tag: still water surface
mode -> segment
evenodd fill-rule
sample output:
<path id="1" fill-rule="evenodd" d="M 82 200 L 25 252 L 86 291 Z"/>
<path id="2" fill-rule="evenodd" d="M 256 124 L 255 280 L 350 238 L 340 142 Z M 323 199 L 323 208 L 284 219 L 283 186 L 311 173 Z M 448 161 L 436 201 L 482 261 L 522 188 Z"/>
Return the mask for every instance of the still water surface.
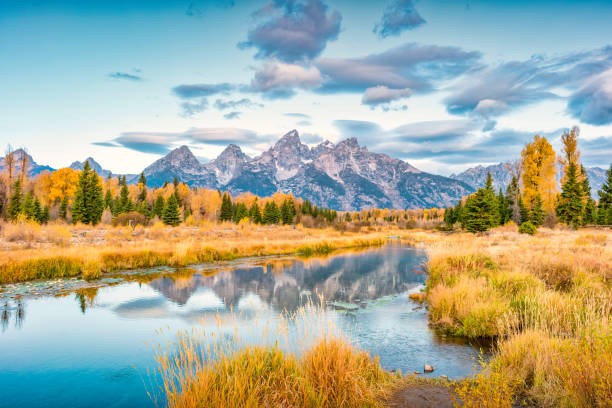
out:
<path id="1" fill-rule="evenodd" d="M 321 295 L 328 304 L 324 313 L 360 347 L 379 357 L 383 367 L 404 372 L 421 371 L 425 363 L 435 365 L 434 376 L 445 375 L 455 378 L 471 374 L 479 347 L 442 338 L 427 327 L 427 311 L 408 299 L 408 293 L 421 289 L 426 277 L 420 270 L 426 256 L 423 251 L 391 243 L 384 247 L 307 260 L 289 257 L 248 260 L 213 268 L 209 264 L 178 271 L 167 268 L 118 274 L 99 281 L 89 282 L 73 279 L 0 286 L 0 406 L 13 407 L 61 406 L 66 407 L 151 407 L 155 404 L 146 393 L 155 389 L 147 372 L 155 367 L 154 345 L 165 342 L 178 330 L 186 330 L 221 319 L 236 319 L 236 312 L 240 310 L 239 327 L 247 327 L 253 323 L 250 318 L 263 311 L 274 319 L 284 311 L 294 311 Z"/>

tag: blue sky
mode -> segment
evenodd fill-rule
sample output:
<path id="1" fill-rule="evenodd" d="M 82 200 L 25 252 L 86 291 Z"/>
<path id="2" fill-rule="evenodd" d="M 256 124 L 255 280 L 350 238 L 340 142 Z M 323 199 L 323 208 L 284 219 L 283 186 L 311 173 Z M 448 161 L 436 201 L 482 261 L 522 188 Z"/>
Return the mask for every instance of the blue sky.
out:
<path id="1" fill-rule="evenodd" d="M 522 145 L 536 133 L 547 136 L 556 147 L 562 130 L 578 124 L 584 164 L 606 167 L 612 162 L 612 11 L 612 2 L 515 1 L 309 0 L 236 1 L 215 0 L 133 1 L 0 0 L 0 145 L 25 146 L 38 162 L 60 168 L 90 155 L 115 172 L 138 172 L 170 149 L 187 143 L 202 160 L 215 158 L 228 142 L 239 144 L 247 154 L 257 155 L 290 129 L 297 128 L 305 142 L 312 144 L 328 139 L 334 142 L 353 135 L 371 150 L 401 158 L 426 171 L 448 174 L 476 165 L 518 158 Z"/>

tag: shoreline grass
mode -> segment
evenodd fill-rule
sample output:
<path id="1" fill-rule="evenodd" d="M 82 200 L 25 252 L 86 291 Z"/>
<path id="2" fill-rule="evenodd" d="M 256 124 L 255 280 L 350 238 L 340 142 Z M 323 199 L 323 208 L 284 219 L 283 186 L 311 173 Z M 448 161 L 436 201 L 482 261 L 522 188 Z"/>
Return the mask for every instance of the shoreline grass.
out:
<path id="1" fill-rule="evenodd" d="M 518 234 L 510 228 L 501 227 L 485 235 L 416 233 L 412 238 L 413 242 L 425 246 L 429 256 L 429 274 L 425 294 L 430 314 L 430 324 L 451 335 L 472 338 L 493 338 L 496 342 L 496 349 L 492 359 L 481 367 L 481 373 L 458 383 L 455 390 L 462 407 L 513 407 L 521 403 L 542 407 L 612 407 L 612 231 L 584 229 L 577 231 L 550 230 L 542 229 L 534 236 Z"/>
<path id="2" fill-rule="evenodd" d="M 240 258 L 282 255 L 316 256 L 329 254 L 340 249 L 361 248 L 384 245 L 389 230 L 355 233 L 339 232 L 332 229 L 315 229 L 284 227 L 258 227 L 251 229 L 220 224 L 214 228 L 204 230 L 191 228 L 174 229 L 154 227 L 132 231 L 127 228 L 115 228 L 104 232 L 103 243 L 89 241 L 68 245 L 50 245 L 39 248 L 16 247 L 0 251 L 0 284 L 42 279 L 48 279 L 79 276 L 85 279 L 97 279 L 104 273 L 161 266 L 182 267 L 196 264 L 235 260 Z M 97 230 L 84 230 L 78 227 L 71 231 L 71 235 L 95 235 Z"/>

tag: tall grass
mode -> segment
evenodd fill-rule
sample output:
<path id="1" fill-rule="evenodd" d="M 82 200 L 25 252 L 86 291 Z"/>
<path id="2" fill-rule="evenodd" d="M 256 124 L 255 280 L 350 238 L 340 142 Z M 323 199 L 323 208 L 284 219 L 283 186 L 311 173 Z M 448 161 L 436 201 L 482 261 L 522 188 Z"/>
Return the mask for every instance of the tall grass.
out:
<path id="1" fill-rule="evenodd" d="M 28 241 L 27 245 L 14 246 L 0 251 L 0 284 L 12 282 L 74 276 L 82 276 L 88 279 L 94 279 L 106 272 L 153 267 L 166 265 L 180 267 L 195 264 L 234 260 L 243 257 L 297 254 L 305 256 L 324 255 L 340 249 L 383 245 L 387 231 L 350 234 L 340 233 L 332 229 L 322 230 L 299 229 L 279 226 L 275 227 L 254 227 L 250 229 L 240 226 L 217 225 L 215 230 L 183 227 L 174 229 L 158 225 L 145 229 L 113 228 L 105 230 L 75 226 L 71 233 L 66 226 L 41 226 L 37 240 Z M 11 223 L 8 230 L 4 229 L 5 239 L 14 235 Z M 70 241 L 66 234 L 74 236 Z"/>
<path id="2" fill-rule="evenodd" d="M 465 407 L 511 407 L 519 400 L 545 407 L 612 407 L 612 232 L 542 230 L 534 238 L 501 229 L 481 237 L 459 234 L 416 237 L 426 243 L 430 257 L 426 295 L 429 305 L 431 324 L 450 334 L 471 337 L 488 337 L 497 339 L 497 350 L 493 358 L 477 376 L 458 384 L 457 391 Z"/>
<path id="3" fill-rule="evenodd" d="M 379 364 L 366 353 L 355 348 L 338 332 L 332 322 L 326 318 L 320 308 L 315 318 L 307 320 L 304 311 L 273 321 L 257 316 L 255 325 L 247 329 L 234 323 L 234 327 L 227 327 L 219 319 L 216 328 L 212 329 L 204 324 L 199 330 L 190 332 L 179 332 L 176 341 L 158 349 L 157 356 L 165 402 L 171 408 L 190 407 L 379 407 L 399 381 L 398 377 L 382 370 Z"/>

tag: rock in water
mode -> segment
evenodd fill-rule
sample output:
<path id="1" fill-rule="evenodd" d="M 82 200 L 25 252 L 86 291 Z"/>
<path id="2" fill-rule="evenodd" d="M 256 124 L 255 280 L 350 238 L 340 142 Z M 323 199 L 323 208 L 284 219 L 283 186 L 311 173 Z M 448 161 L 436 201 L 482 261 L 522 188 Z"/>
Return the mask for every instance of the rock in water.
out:
<path id="1" fill-rule="evenodd" d="M 432 365 L 426 364 L 424 366 L 424 372 L 426 373 L 430 373 L 434 371 L 434 367 Z"/>

